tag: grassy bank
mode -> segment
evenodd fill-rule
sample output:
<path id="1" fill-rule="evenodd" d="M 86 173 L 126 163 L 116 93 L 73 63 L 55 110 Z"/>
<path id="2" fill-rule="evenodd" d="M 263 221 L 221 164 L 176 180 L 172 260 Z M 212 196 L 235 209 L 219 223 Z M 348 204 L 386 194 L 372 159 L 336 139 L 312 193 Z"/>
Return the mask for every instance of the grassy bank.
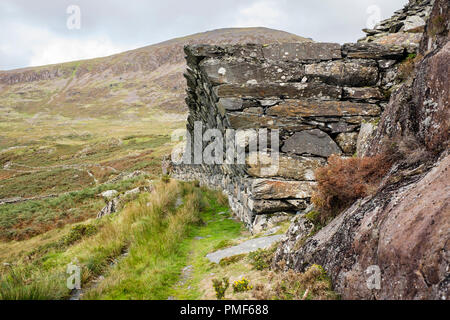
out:
<path id="1" fill-rule="evenodd" d="M 269 270 L 273 249 L 226 258 L 218 264 L 211 263 L 205 256 L 209 253 L 262 235 L 253 235 L 244 229 L 242 224 L 231 218 L 226 198 L 222 193 L 199 187 L 194 183 L 172 181 L 155 181 L 153 192 L 141 194 L 138 199 L 128 204 L 121 211 L 98 220 L 88 220 L 81 224 L 64 227 L 27 240 L 1 244 L 2 260 L 9 263 L 0 267 L 0 299 L 68 299 L 72 292 L 66 286 L 67 275 L 66 270 L 69 263 L 74 263 L 81 268 L 82 299 L 151 299 L 189 299 L 217 299 L 212 280 L 227 278 L 231 285 L 225 296 L 226 299 L 322 299 L 337 298 L 331 289 L 331 283 L 320 265 L 304 273 L 284 272 Z M 231 289 L 232 284 L 241 283 L 249 280 L 248 290 L 238 291 Z M 279 233 L 285 232 L 289 222 L 282 223 Z"/>
<path id="2" fill-rule="evenodd" d="M 88 221 L 87 224 L 94 226 L 97 231 L 94 235 L 85 237 L 66 247 L 60 239 L 46 244 L 47 250 L 42 249 L 45 253 L 30 261 L 19 261 L 9 266 L 2 266 L 2 273 L 0 283 L 0 298 L 5 299 L 66 299 L 70 293 L 66 286 L 66 275 L 65 270 L 68 264 L 76 260 L 82 269 L 82 286 L 89 286 L 90 281 L 100 274 L 106 274 L 106 279 L 98 288 L 88 291 L 87 296 L 91 298 L 153 299 L 164 298 L 168 291 L 164 290 L 177 280 L 187 256 L 186 248 L 183 244 L 183 240 L 190 236 L 192 228 L 202 224 L 201 211 L 210 208 L 209 201 L 216 196 L 205 190 L 195 187 L 191 184 L 182 184 L 172 181 L 168 183 L 161 182 L 156 183 L 154 191 L 150 194 L 145 194 L 118 213 L 100 220 Z M 123 254 L 127 249 L 130 254 L 119 263 L 116 268 L 110 268 L 112 261 Z M 127 266 L 133 269 L 133 277 L 128 273 Z M 182 204 L 176 206 L 177 199 L 181 200 Z M 121 281 L 124 275 L 128 276 L 125 282 Z"/>

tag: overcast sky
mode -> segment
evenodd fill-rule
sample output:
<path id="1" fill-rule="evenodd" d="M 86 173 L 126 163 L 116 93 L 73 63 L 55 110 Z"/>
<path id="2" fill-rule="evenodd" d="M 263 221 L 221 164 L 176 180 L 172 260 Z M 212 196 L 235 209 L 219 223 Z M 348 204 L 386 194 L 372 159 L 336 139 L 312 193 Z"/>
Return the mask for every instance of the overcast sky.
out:
<path id="1" fill-rule="evenodd" d="M 341 43 L 352 42 L 363 36 L 361 29 L 374 23 L 374 20 L 387 18 L 406 4 L 407 0 L 230 0 L 223 1 L 203 0 L 51 0 L 0 0 L 0 70 L 41 65 L 104 56 L 160 42 L 173 38 L 224 27 L 253 27 L 260 26 L 283 30 L 319 41 L 337 42 Z M 80 29 L 77 28 L 77 10 L 73 11 L 73 4 L 80 9 Z"/>

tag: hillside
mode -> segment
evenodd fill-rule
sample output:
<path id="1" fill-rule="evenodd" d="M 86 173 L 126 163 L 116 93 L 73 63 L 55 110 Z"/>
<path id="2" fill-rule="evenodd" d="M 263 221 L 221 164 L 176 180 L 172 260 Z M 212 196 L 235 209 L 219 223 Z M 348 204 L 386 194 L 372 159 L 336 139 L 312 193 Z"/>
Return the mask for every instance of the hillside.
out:
<path id="1" fill-rule="evenodd" d="M 310 40 L 286 32 L 262 28 L 251 28 L 233 29 L 229 28 L 210 31 L 176 39 L 107 57 L 39 67 L 0 72 L 0 121 L 15 114 L 20 118 L 22 113 L 31 114 L 42 112 L 72 118 L 83 118 L 134 119 L 146 117 L 157 110 L 173 112 L 183 112 L 187 110 L 184 104 L 185 81 L 182 76 L 185 66 L 183 47 L 188 44 L 204 43 L 213 44 L 301 42 Z"/>
<path id="2" fill-rule="evenodd" d="M 32 236 L 68 222 L 81 221 L 96 214 L 104 204 L 96 195 L 111 179 L 137 171 L 148 174 L 153 178 L 161 172 L 161 157 L 171 151 L 170 133 L 175 129 L 184 127 L 187 110 L 184 103 L 186 81 L 183 77 L 185 62 L 183 48 L 185 44 L 204 43 L 243 43 L 248 42 L 265 43 L 311 41 L 295 35 L 280 31 L 262 28 L 221 29 L 172 40 L 108 57 L 39 67 L 0 72 L 0 239 L 20 239 Z M 81 193 L 81 197 L 65 194 L 74 191 Z M 50 195 L 53 201 L 41 199 Z"/>

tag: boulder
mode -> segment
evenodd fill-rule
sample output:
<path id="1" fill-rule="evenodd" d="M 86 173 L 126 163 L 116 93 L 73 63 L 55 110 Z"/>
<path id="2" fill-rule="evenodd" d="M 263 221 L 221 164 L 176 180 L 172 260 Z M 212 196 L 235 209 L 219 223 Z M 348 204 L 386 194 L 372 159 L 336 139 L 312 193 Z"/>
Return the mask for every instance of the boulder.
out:
<path id="1" fill-rule="evenodd" d="M 301 230 L 293 231 L 296 225 L 291 226 L 288 239 L 283 241 L 276 253 L 274 264 L 282 260 L 286 263 L 287 267 L 304 272 L 311 264 L 318 264 L 324 267 L 332 279 L 334 289 L 341 294 L 342 299 L 374 299 L 378 300 L 407 299 L 433 299 L 446 300 L 450 291 L 449 272 L 450 265 L 449 254 L 450 224 L 448 192 L 446 188 L 450 179 L 450 156 L 446 156 L 429 171 L 422 166 L 420 170 L 393 170 L 390 177 L 395 183 L 384 186 L 375 196 L 358 201 L 351 207 L 342 213 L 316 234 L 299 243 L 297 239 L 302 239 L 305 233 Z M 367 285 L 374 267 L 380 271 L 380 287 L 376 290 Z"/>
<path id="2" fill-rule="evenodd" d="M 106 191 L 105 191 L 100 194 L 104 199 L 108 201 L 116 197 L 119 193 L 118 191 L 114 190 L 108 190 Z"/>

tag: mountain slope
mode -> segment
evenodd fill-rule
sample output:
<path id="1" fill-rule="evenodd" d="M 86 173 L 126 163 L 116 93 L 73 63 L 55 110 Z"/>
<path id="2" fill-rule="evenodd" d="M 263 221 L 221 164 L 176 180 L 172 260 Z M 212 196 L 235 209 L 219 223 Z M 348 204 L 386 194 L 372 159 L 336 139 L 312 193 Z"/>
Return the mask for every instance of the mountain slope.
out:
<path id="1" fill-rule="evenodd" d="M 161 110 L 171 112 L 185 112 L 184 93 L 185 81 L 182 76 L 185 66 L 183 46 L 187 44 L 204 43 L 212 44 L 241 43 L 301 42 L 310 40 L 286 32 L 263 28 L 235 28 L 231 29 L 220 29 L 176 39 L 107 57 L 46 66 L 8 71 L 0 71 L 0 121 L 17 117 L 22 118 L 23 114 L 32 115 L 61 116 L 72 119 L 89 118 L 102 118 L 127 120 L 136 120 Z"/>

